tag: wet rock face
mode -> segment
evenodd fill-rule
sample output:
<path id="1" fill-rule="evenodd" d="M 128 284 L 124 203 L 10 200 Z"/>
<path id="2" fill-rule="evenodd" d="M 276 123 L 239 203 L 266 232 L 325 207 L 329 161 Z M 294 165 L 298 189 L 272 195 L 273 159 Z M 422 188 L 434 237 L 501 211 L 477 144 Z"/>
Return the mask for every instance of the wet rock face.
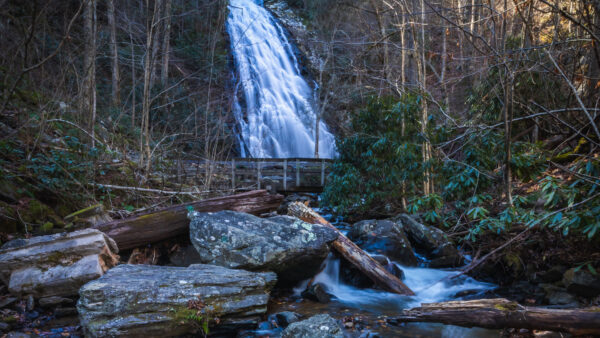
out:
<path id="1" fill-rule="evenodd" d="M 83 286 L 80 290 L 80 297 L 77 308 L 86 336 L 92 337 L 176 336 L 200 332 L 203 320 L 209 320 L 212 332 L 235 332 L 238 328 L 255 327 L 262 315 L 266 313 L 269 293 L 276 281 L 276 275 L 272 273 L 257 273 L 240 270 L 234 270 L 212 265 L 193 265 L 187 268 L 143 265 L 120 265 L 107 272 L 104 276 Z M 219 318 L 220 323 L 216 326 L 213 318 Z"/>
<path id="2" fill-rule="evenodd" d="M 573 268 L 568 270 L 564 273 L 562 281 L 567 290 L 572 293 L 576 294 L 580 296 L 591 298 L 600 295 L 600 275 L 594 275 L 585 268 L 577 269 Z"/>
<path id="3" fill-rule="evenodd" d="M 117 246 L 113 240 L 100 231 L 91 229 L 87 229 L 76 232 L 34 237 L 26 240 L 17 240 L 6 243 L 0 250 L 0 278 L 8 286 L 11 293 L 19 295 L 33 295 L 37 297 L 66 296 L 75 296 L 82 285 L 101 276 L 104 272 L 118 263 Z"/>
<path id="4" fill-rule="evenodd" d="M 277 216 L 267 219 L 263 219 L 248 214 L 230 211 L 224 211 L 215 213 L 196 213 L 192 218 L 190 225 L 190 237 L 193 244 L 200 256 L 202 263 L 211 264 L 237 269 L 245 269 L 255 271 L 275 271 L 283 284 L 293 283 L 311 277 L 316 273 L 330 250 L 328 244 L 337 239 L 337 233 L 333 230 L 323 226 L 309 224 L 293 217 L 287 216 Z"/>
<path id="5" fill-rule="evenodd" d="M 354 224 L 349 234 L 350 239 L 352 240 L 364 250 L 370 253 L 375 253 L 386 256 L 404 265 L 411 266 L 417 266 L 418 260 L 414 254 L 413 249 L 408 239 L 401 226 L 396 223 L 389 220 L 366 220 Z"/>
<path id="6" fill-rule="evenodd" d="M 431 260 L 429 266 L 433 268 L 456 267 L 463 264 L 464 260 L 456 248 L 443 231 L 434 227 L 428 227 L 414 220 L 411 216 L 405 214 L 401 214 L 393 218 L 393 221 L 400 225 L 415 248 L 422 249 Z"/>
<path id="7" fill-rule="evenodd" d="M 282 333 L 282 338 L 340 338 L 344 337 L 343 329 L 339 323 L 332 317 L 326 314 L 313 316 L 305 320 L 290 324 Z"/>

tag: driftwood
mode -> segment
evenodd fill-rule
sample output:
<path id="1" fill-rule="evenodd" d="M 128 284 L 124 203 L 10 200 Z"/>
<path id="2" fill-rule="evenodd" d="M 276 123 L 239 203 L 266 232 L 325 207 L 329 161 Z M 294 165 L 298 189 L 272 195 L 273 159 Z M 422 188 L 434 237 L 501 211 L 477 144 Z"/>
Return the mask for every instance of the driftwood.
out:
<path id="1" fill-rule="evenodd" d="M 187 218 L 188 208 L 192 207 L 195 211 L 204 212 L 215 212 L 225 210 L 230 210 L 255 214 L 259 214 L 275 210 L 278 208 L 284 196 L 271 194 L 265 190 L 257 190 L 229 196 L 208 199 L 190 203 L 173 206 L 156 211 L 143 214 L 98 225 L 93 227 L 103 232 L 115 240 L 120 250 L 130 249 L 186 233 L 189 226 L 189 219 Z"/>
<path id="2" fill-rule="evenodd" d="M 405 295 L 414 295 L 414 292 L 407 287 L 402 281 L 388 271 L 381 265 L 351 241 L 317 213 L 302 203 L 296 202 L 290 204 L 288 208 L 288 214 L 299 218 L 307 223 L 320 224 L 332 228 L 339 234 L 338 239 L 333 242 L 333 248 L 343 256 L 347 260 L 355 266 L 378 285 L 387 291 Z"/>
<path id="3" fill-rule="evenodd" d="M 392 324 L 403 322 L 433 322 L 468 327 L 481 327 L 494 329 L 511 328 L 522 328 L 566 332 L 576 335 L 600 335 L 600 308 L 568 309 L 552 309 L 536 307 L 528 307 L 522 306 L 515 302 L 500 298 L 501 299 L 486 299 L 466 301 L 452 301 L 436 303 L 423 304 L 419 307 L 403 311 L 401 316 L 387 320 Z"/>

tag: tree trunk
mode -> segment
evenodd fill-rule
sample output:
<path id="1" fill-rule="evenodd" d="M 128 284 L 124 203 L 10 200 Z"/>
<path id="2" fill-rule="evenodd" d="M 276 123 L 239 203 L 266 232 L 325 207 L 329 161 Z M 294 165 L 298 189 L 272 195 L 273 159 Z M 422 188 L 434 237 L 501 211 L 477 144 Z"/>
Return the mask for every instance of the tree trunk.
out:
<path id="1" fill-rule="evenodd" d="M 161 0 L 156 0 L 154 4 L 154 8 L 151 20 L 149 22 L 147 31 L 146 51 L 144 69 L 144 86 L 142 102 L 142 129 L 140 137 L 140 165 L 144 166 L 146 172 L 150 172 L 151 161 L 150 140 L 150 130 L 149 126 L 151 103 L 151 91 L 154 80 L 155 65 L 157 48 L 157 44 L 156 40 L 157 36 L 156 32 L 160 17 Z"/>
<path id="2" fill-rule="evenodd" d="M 130 249 L 186 233 L 190 224 L 187 218 L 188 208 L 192 207 L 195 211 L 204 212 L 215 212 L 225 210 L 230 210 L 260 215 L 262 213 L 269 212 L 277 209 L 283 200 L 283 196 L 270 194 L 265 190 L 258 190 L 234 195 L 203 200 L 169 207 L 153 212 L 147 213 L 94 226 L 97 229 L 103 232 L 115 240 L 120 250 Z"/>
<path id="3" fill-rule="evenodd" d="M 107 17 L 109 25 L 110 31 L 110 46 L 112 61 L 111 59 L 112 77 L 112 103 L 113 107 L 120 107 L 120 80 L 119 63 L 116 33 L 115 9 L 114 4 L 114 0 L 107 0 Z"/>
<path id="4" fill-rule="evenodd" d="M 82 89 L 80 99 L 80 108 L 81 120 L 86 122 L 89 131 L 92 137 L 92 146 L 94 146 L 94 128 L 96 117 L 96 80 L 95 76 L 96 68 L 95 64 L 96 58 L 96 0 L 85 0 L 84 11 L 84 39 L 85 43 L 83 69 L 84 71 Z"/>
<path id="5" fill-rule="evenodd" d="M 338 232 L 338 239 L 333 242 L 333 248 L 374 282 L 387 291 L 405 295 L 414 295 L 414 292 L 407 287 L 400 279 L 390 273 L 382 266 L 365 252 L 357 246 L 332 225 L 311 209 L 302 203 L 296 202 L 289 205 L 288 210 L 288 214 L 299 218 L 308 223 L 324 225 Z"/>
<path id="6" fill-rule="evenodd" d="M 600 335 L 600 308 L 574 309 L 551 309 L 532 307 L 525 307 L 505 299 L 482 299 L 467 301 L 453 301 L 438 303 L 423 304 L 419 307 L 403 311 L 401 316 L 388 320 L 392 324 L 403 322 L 433 322 L 468 327 L 481 327 L 493 329 L 516 328 L 534 329 L 566 332 L 576 335 Z"/>
<path id="7" fill-rule="evenodd" d="M 168 78 L 169 70 L 169 59 L 170 43 L 171 21 L 171 14 L 172 0 L 165 0 L 164 22 L 163 39 L 162 43 L 161 64 L 161 84 L 163 88 L 166 87 Z"/>

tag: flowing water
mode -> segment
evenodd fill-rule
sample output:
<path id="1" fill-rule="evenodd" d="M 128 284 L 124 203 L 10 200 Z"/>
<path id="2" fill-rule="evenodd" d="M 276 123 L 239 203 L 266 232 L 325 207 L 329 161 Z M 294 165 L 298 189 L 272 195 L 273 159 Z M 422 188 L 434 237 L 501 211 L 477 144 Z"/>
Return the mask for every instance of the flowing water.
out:
<path id="1" fill-rule="evenodd" d="M 300 157 L 314 157 L 315 153 L 317 115 L 314 103 L 314 91 L 302 76 L 299 65 L 284 29 L 263 6 L 262 0 L 230 0 L 227 24 L 238 77 L 238 90 L 242 100 L 238 100 L 237 94 L 234 110 L 241 132 L 239 138 L 242 157 L 270 157 L 277 158 Z M 318 128 L 319 132 L 319 158 L 332 158 L 336 153 L 334 139 L 324 122 L 320 121 Z"/>
<path id="2" fill-rule="evenodd" d="M 393 326 L 385 325 L 385 318 L 392 318 L 402 310 L 421 305 L 419 304 L 459 299 L 465 295 L 477 298 L 486 292 L 494 289 L 495 285 L 477 281 L 470 277 L 466 276 L 451 277 L 459 273 L 453 270 L 402 266 L 394 262 L 389 263 L 395 264 L 404 271 L 405 276 L 404 283 L 415 292 L 416 296 L 403 296 L 375 289 L 361 289 L 344 283 L 340 277 L 340 260 L 330 254 L 325 263 L 325 268 L 314 278 L 313 283 L 320 283 L 324 285 L 328 293 L 333 296 L 331 303 L 323 304 L 304 300 L 296 302 L 282 303 L 272 306 L 271 313 L 284 310 L 293 311 L 306 316 L 311 316 L 318 313 L 327 313 L 338 319 L 356 317 L 368 323 L 366 331 L 384 337 L 474 337 L 478 338 L 499 337 L 499 331 L 479 328 L 464 328 L 455 326 L 432 323 L 408 323 L 401 326 Z M 308 280 L 299 284 L 294 290 L 295 296 L 299 298 L 301 293 L 308 285 Z M 356 335 L 362 337 L 369 337 L 363 332 Z"/>

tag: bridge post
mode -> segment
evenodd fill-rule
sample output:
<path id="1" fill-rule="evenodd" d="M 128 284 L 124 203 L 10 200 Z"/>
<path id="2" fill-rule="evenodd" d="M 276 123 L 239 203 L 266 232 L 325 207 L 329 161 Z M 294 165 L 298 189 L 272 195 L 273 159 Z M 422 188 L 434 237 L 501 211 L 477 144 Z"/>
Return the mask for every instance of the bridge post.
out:
<path id="1" fill-rule="evenodd" d="M 287 189 L 287 159 L 284 159 L 283 170 L 283 190 L 286 191 Z"/>
<path id="2" fill-rule="evenodd" d="M 322 160 L 321 163 L 321 186 L 324 187 L 325 183 L 325 160 Z"/>
<path id="3" fill-rule="evenodd" d="M 257 161 L 257 180 L 258 188 L 260 191 L 261 187 L 261 163 L 263 163 L 259 161 L 258 163 Z"/>
<path id="4" fill-rule="evenodd" d="M 296 187 L 297 189 L 300 185 L 300 162 L 297 158 L 296 160 Z"/>
<path id="5" fill-rule="evenodd" d="M 232 159 L 231 165 L 232 185 L 232 189 L 234 192 L 236 188 L 235 171 L 235 159 L 236 158 Z"/>

